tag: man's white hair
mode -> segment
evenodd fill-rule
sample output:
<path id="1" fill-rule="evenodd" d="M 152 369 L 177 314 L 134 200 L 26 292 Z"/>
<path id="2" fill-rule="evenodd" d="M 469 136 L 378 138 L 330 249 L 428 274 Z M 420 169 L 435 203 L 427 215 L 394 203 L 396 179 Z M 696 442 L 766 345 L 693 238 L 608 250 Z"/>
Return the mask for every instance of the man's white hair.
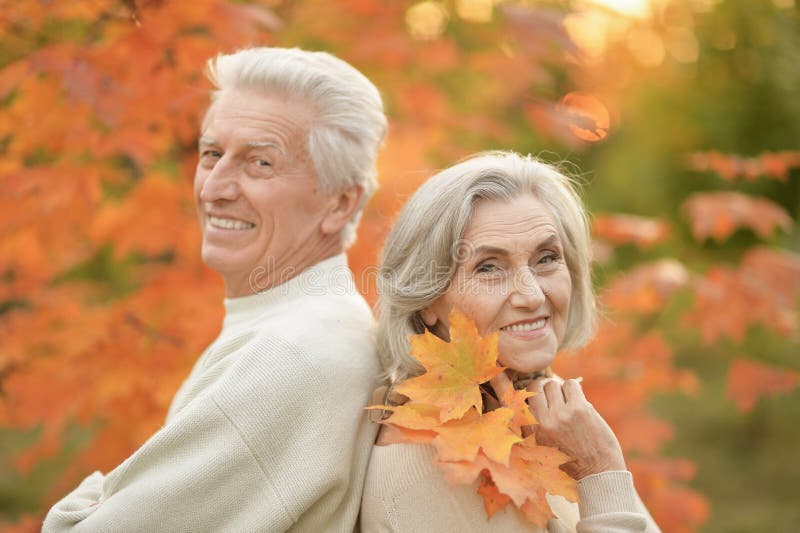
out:
<path id="1" fill-rule="evenodd" d="M 231 54 L 221 54 L 209 60 L 206 67 L 206 74 L 217 90 L 212 94 L 212 103 L 224 91 L 231 89 L 253 90 L 267 95 L 276 94 L 298 99 L 309 104 L 312 110 L 312 122 L 309 127 L 308 148 L 315 170 L 320 191 L 324 193 L 332 193 L 357 185 L 363 188 L 361 203 L 341 234 L 343 244 L 346 248 L 354 242 L 356 230 L 365 204 L 377 188 L 376 169 L 375 165 L 378 150 L 386 134 L 387 122 L 381 97 L 377 89 L 364 75 L 344 61 L 324 52 L 312 52 L 294 48 L 255 47 L 241 50 Z M 203 126 L 205 131 L 209 115 L 207 111 Z"/>

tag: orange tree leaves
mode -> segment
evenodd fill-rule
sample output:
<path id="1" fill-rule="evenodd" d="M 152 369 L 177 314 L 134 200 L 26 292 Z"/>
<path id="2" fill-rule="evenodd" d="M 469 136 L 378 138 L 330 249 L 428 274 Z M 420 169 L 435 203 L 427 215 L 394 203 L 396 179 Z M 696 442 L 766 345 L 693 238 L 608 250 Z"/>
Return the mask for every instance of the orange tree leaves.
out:
<path id="1" fill-rule="evenodd" d="M 787 181 L 790 168 L 800 167 L 800 151 L 790 151 L 764 152 L 757 156 L 748 158 L 742 157 L 736 154 L 725 154 L 715 151 L 691 153 L 687 158 L 687 165 L 690 169 L 702 172 L 712 171 L 727 181 L 741 179 L 752 181 L 762 176 L 783 181 Z"/>
<path id="2" fill-rule="evenodd" d="M 480 479 L 478 491 L 483 498 L 489 517 L 505 506 L 509 499 L 532 522 L 544 528 L 548 518 L 554 516 L 547 503 L 546 494 L 560 494 L 576 502 L 576 482 L 558 468 L 570 458 L 556 449 L 537 445 L 533 436 L 521 439 L 522 427 L 535 422 L 524 400 L 533 393 L 522 391 L 504 391 L 500 400 L 509 404 L 484 413 L 480 386 L 504 370 L 497 363 L 497 333 L 482 338 L 468 318 L 454 313 L 450 318 L 450 344 L 429 333 L 411 337 L 412 352 L 426 368 L 426 373 L 397 385 L 396 391 L 408 397 L 408 402 L 396 407 L 378 406 L 372 408 L 391 409 L 393 413 L 383 423 L 396 431 L 390 440 L 394 442 L 429 442 L 435 447 L 439 464 L 448 480 L 456 484 L 470 484 Z"/>
<path id="3" fill-rule="evenodd" d="M 675 293 L 689 284 L 690 278 L 688 270 L 682 263 L 673 259 L 662 259 L 654 262 L 642 264 L 629 271 L 612 279 L 603 291 L 603 302 L 611 308 L 639 313 L 650 313 L 661 310 Z"/>
<path id="4" fill-rule="evenodd" d="M 631 243 L 643 248 L 648 247 L 663 241 L 669 236 L 670 230 L 669 226 L 665 221 L 631 215 L 614 214 L 595 215 L 592 224 L 592 232 L 594 236 L 607 241 L 615 245 Z"/>
<path id="5" fill-rule="evenodd" d="M 703 240 L 711 236 L 718 241 L 724 241 L 739 228 L 750 228 L 760 237 L 769 238 L 777 227 L 787 230 L 792 226 L 792 219 L 782 207 L 764 198 L 759 198 L 735 192 L 715 192 L 695 193 L 685 202 L 683 207 L 689 216 L 694 237 L 698 240 Z"/>
<path id="6" fill-rule="evenodd" d="M 747 412 L 752 410 L 760 396 L 772 396 L 789 392 L 800 384 L 800 372 L 787 369 L 781 369 L 748 359 L 736 358 L 730 367 L 727 384 L 727 395 L 740 411 Z"/>
<path id="7" fill-rule="evenodd" d="M 38 440 L 18 454 L 4 454 L 3 461 L 26 473 L 40 466 L 44 459 L 64 454 L 64 435 L 78 424 L 86 441 L 43 495 L 43 506 L 61 496 L 89 471 L 112 469 L 161 426 L 169 402 L 188 369 L 220 327 L 222 291 L 218 277 L 207 271 L 198 258 L 199 239 L 189 181 L 181 164 L 194 156 L 199 116 L 208 96 L 201 72 L 205 59 L 219 52 L 270 39 L 264 30 L 279 25 L 267 7 L 215 0 L 193 3 L 53 0 L 44 8 L 40 2 L 17 1 L 13 9 L 0 9 L 3 60 L 13 59 L 0 70 L 0 136 L 3 140 L 0 176 L 4 191 L 0 203 L 0 426 L 35 431 Z"/>
<path id="8" fill-rule="evenodd" d="M 800 296 L 800 286 L 797 282 L 800 277 L 800 255 L 791 252 L 771 249 L 764 247 L 755 247 L 745 254 L 738 268 L 716 266 L 694 281 L 695 304 L 683 320 L 686 327 L 698 328 L 702 339 L 706 343 L 712 343 L 725 336 L 737 341 L 743 340 L 749 326 L 759 324 L 788 337 L 798 333 L 797 301 Z"/>

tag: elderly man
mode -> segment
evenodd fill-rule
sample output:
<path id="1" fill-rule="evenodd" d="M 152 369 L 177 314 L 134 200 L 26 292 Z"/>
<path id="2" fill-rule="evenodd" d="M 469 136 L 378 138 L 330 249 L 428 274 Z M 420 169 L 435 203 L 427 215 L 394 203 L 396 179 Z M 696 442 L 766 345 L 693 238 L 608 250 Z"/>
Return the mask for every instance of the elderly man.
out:
<path id="1" fill-rule="evenodd" d="M 105 476 L 96 471 L 49 511 L 43 531 L 236 531 L 352 531 L 358 514 L 363 479 L 375 433 L 363 412 L 380 370 L 373 347 L 371 311 L 355 289 L 343 250 L 350 244 L 363 206 L 375 187 L 375 156 L 387 128 L 379 92 L 360 72 L 330 55 L 292 49 L 252 48 L 209 61 L 208 75 L 217 88 L 203 123 L 194 188 L 203 239 L 202 256 L 207 265 L 221 273 L 226 285 L 226 314 L 220 335 L 203 353 L 173 401 L 165 425 L 125 462 Z"/>

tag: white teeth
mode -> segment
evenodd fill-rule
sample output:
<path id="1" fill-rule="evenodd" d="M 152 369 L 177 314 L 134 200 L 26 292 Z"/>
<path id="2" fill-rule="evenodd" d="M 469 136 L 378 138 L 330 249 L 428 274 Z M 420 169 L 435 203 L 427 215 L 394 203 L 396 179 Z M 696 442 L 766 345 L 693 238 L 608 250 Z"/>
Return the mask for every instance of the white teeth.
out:
<path id="1" fill-rule="evenodd" d="M 214 216 L 209 216 L 208 220 L 211 225 L 218 228 L 240 230 L 253 228 L 255 225 L 251 223 L 230 219 L 216 217 Z"/>
<path id="2" fill-rule="evenodd" d="M 511 325 L 500 329 L 507 331 L 529 331 L 539 329 L 545 325 L 546 319 L 542 318 L 534 322 Z"/>

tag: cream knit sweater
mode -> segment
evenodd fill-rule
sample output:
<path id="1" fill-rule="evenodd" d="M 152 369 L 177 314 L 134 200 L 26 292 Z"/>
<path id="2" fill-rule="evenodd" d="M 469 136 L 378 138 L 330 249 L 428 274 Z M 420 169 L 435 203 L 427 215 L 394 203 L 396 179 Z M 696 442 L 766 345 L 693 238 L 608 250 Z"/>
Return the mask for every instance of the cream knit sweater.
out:
<path id="1" fill-rule="evenodd" d="M 536 527 L 525 521 L 510 507 L 488 519 L 481 498 L 476 492 L 477 486 L 450 486 L 435 465 L 436 452 L 432 445 L 425 444 L 396 444 L 374 447 L 365 483 L 360 522 L 362 533 L 514 533 L 539 531 Z M 587 476 L 578 485 L 580 505 L 573 504 L 562 497 L 547 495 L 548 501 L 557 518 L 548 522 L 547 533 L 626 533 L 639 532 L 656 533 L 660 531 L 636 493 L 630 472 L 624 471 L 613 471 Z"/>
<path id="2" fill-rule="evenodd" d="M 141 532 L 279 532 L 352 532 L 358 516 L 364 475 L 377 428 L 368 422 L 364 409 L 379 373 L 369 308 L 355 288 L 344 254 L 322 261 L 283 284 L 257 295 L 225 300 L 226 314 L 220 336 L 207 348 L 173 400 L 165 425 L 128 459 L 105 476 L 96 471 L 48 512 L 42 531 Z"/>

